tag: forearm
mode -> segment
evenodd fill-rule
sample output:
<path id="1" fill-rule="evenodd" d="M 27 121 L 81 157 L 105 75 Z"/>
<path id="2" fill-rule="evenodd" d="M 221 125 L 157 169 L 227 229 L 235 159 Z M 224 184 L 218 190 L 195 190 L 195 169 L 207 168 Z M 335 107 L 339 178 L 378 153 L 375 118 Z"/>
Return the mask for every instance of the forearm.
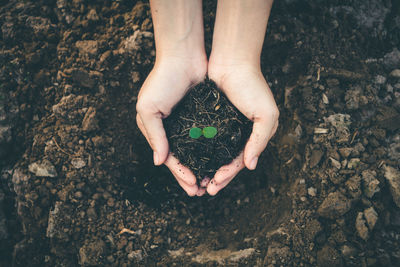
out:
<path id="1" fill-rule="evenodd" d="M 214 30 L 212 52 L 210 58 L 210 64 L 216 64 L 249 63 L 256 66 L 260 65 L 260 57 L 268 21 L 273 0 L 219 0 L 218 3 L 216 19 Z"/>
<path id="2" fill-rule="evenodd" d="M 170 56 L 175 57 L 181 57 L 200 58 L 205 57 L 204 42 L 203 20 L 202 15 L 202 0 L 167 0 L 151 0 L 150 3 L 152 15 L 155 38 L 156 50 L 156 56 L 157 60 Z"/>

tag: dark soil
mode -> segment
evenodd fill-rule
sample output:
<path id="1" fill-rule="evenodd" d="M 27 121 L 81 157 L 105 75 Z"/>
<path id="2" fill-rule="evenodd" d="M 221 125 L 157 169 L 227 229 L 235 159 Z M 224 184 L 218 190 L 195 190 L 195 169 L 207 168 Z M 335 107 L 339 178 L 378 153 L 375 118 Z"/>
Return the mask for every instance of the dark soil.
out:
<path id="1" fill-rule="evenodd" d="M 398 0 L 343 0 L 312 1 L 290 0 L 275 1 L 269 23 L 261 60 L 262 70 L 275 96 L 280 112 L 280 127 L 259 160 L 257 169 L 251 172 L 244 170 L 215 197 L 188 198 L 166 167 L 153 167 L 151 149 L 134 123 L 137 94 L 154 63 L 154 43 L 148 3 L 128 0 L 46 0 L 30 1 L 5 0 L 0 2 L 0 244 L 0 266 L 400 266 L 400 260 L 400 127 L 400 6 Z M 204 1 L 206 49 L 210 51 L 216 1 Z"/>
<path id="2" fill-rule="evenodd" d="M 216 171 L 222 166 L 231 163 L 233 159 L 237 157 L 242 150 L 250 135 L 252 127 L 252 123 L 234 107 L 222 92 L 218 89 L 213 81 L 207 80 L 195 86 L 189 92 L 176 107 L 168 118 L 164 119 L 164 125 L 169 141 L 171 151 L 179 160 L 184 165 L 190 168 L 197 177 L 199 182 L 205 177 L 213 177 Z M 206 138 L 202 135 L 199 139 L 190 138 L 189 133 L 191 128 L 196 127 L 202 129 L 209 126 L 217 128 L 217 135 L 213 138 Z"/>

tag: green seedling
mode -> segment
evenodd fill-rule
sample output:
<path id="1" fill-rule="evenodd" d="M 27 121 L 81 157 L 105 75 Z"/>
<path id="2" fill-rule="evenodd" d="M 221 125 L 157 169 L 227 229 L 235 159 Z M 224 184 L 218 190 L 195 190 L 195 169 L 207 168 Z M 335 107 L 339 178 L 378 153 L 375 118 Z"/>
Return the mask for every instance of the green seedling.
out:
<path id="1" fill-rule="evenodd" d="M 189 132 L 189 136 L 194 139 L 198 139 L 202 135 L 206 138 L 211 138 L 215 137 L 217 133 L 217 129 L 214 127 L 206 127 L 201 130 L 200 128 L 194 127 L 192 128 L 191 128 Z"/>
<path id="2" fill-rule="evenodd" d="M 189 132 L 189 136 L 194 139 L 198 139 L 202 134 L 202 130 L 200 128 L 194 127 L 195 128 L 191 128 Z"/>
<path id="3" fill-rule="evenodd" d="M 217 129 L 214 127 L 207 127 L 203 128 L 203 131 L 202 131 L 205 138 L 213 138 L 217 133 Z"/>

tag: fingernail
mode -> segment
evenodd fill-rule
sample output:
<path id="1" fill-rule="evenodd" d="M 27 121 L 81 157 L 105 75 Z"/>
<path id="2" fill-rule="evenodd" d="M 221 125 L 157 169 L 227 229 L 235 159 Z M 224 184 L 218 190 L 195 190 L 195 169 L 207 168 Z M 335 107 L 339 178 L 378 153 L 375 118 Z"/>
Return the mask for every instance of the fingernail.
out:
<path id="1" fill-rule="evenodd" d="M 251 160 L 249 168 L 250 170 L 254 170 L 256 167 L 258 161 L 258 157 L 255 157 Z"/>
<path id="2" fill-rule="evenodd" d="M 159 165 L 159 158 L 158 153 L 154 151 L 153 154 L 154 165 Z"/>

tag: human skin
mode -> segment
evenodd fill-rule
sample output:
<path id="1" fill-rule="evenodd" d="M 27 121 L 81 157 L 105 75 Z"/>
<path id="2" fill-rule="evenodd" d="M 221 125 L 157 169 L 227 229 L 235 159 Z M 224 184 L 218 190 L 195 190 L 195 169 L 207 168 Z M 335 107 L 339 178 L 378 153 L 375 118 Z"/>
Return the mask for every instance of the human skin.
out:
<path id="1" fill-rule="evenodd" d="M 154 151 L 154 161 L 155 165 L 165 164 L 170 170 L 184 190 L 191 196 L 202 196 L 206 191 L 211 195 L 215 195 L 231 181 L 244 166 L 253 171 L 257 164 L 258 158 L 277 129 L 279 112 L 270 89 L 261 72 L 260 65 L 260 56 L 269 15 L 273 0 L 219 0 L 218 4 L 211 56 L 208 65 L 204 49 L 204 38 L 201 1 L 197 0 L 190 1 L 180 0 L 164 1 L 150 0 L 156 44 L 156 60 L 155 65 L 139 92 L 137 107 L 137 124 Z M 162 123 L 162 119 L 168 116 L 175 105 L 183 98 L 190 86 L 203 80 L 207 72 L 207 65 L 209 78 L 215 81 L 218 86 L 227 96 L 230 100 L 245 116 L 254 122 L 252 133 L 243 151 L 232 163 L 220 168 L 212 179 L 206 177 L 200 184 L 200 189 L 196 184 L 196 178 L 190 170 L 180 164 L 176 158 L 169 153 L 168 142 Z"/>
<path id="2" fill-rule="evenodd" d="M 139 128 L 147 140 L 153 150 L 154 165 L 165 164 L 189 196 L 205 194 L 205 188 L 198 188 L 194 174 L 187 168 L 181 165 L 177 159 L 170 153 L 167 139 L 162 120 L 170 114 L 172 109 L 183 97 L 191 86 L 204 80 L 207 72 L 207 59 L 204 47 L 204 36 L 202 10 L 202 0 L 171 0 L 167 1 L 159 0 L 151 0 L 150 3 L 152 15 L 156 49 L 156 56 L 155 65 L 142 86 L 138 96 L 136 120 Z"/>
<path id="3" fill-rule="evenodd" d="M 251 135 L 243 151 L 232 163 L 220 168 L 207 186 L 207 191 L 210 195 L 214 195 L 228 184 L 237 174 L 240 170 L 246 167 L 250 170 L 255 170 L 261 152 L 265 149 L 270 139 L 277 131 L 279 112 L 272 93 L 261 71 L 260 58 L 268 20 L 273 0 L 219 0 L 217 9 L 212 48 L 208 66 L 208 75 L 226 95 L 231 102 L 249 119 L 254 122 Z"/>

